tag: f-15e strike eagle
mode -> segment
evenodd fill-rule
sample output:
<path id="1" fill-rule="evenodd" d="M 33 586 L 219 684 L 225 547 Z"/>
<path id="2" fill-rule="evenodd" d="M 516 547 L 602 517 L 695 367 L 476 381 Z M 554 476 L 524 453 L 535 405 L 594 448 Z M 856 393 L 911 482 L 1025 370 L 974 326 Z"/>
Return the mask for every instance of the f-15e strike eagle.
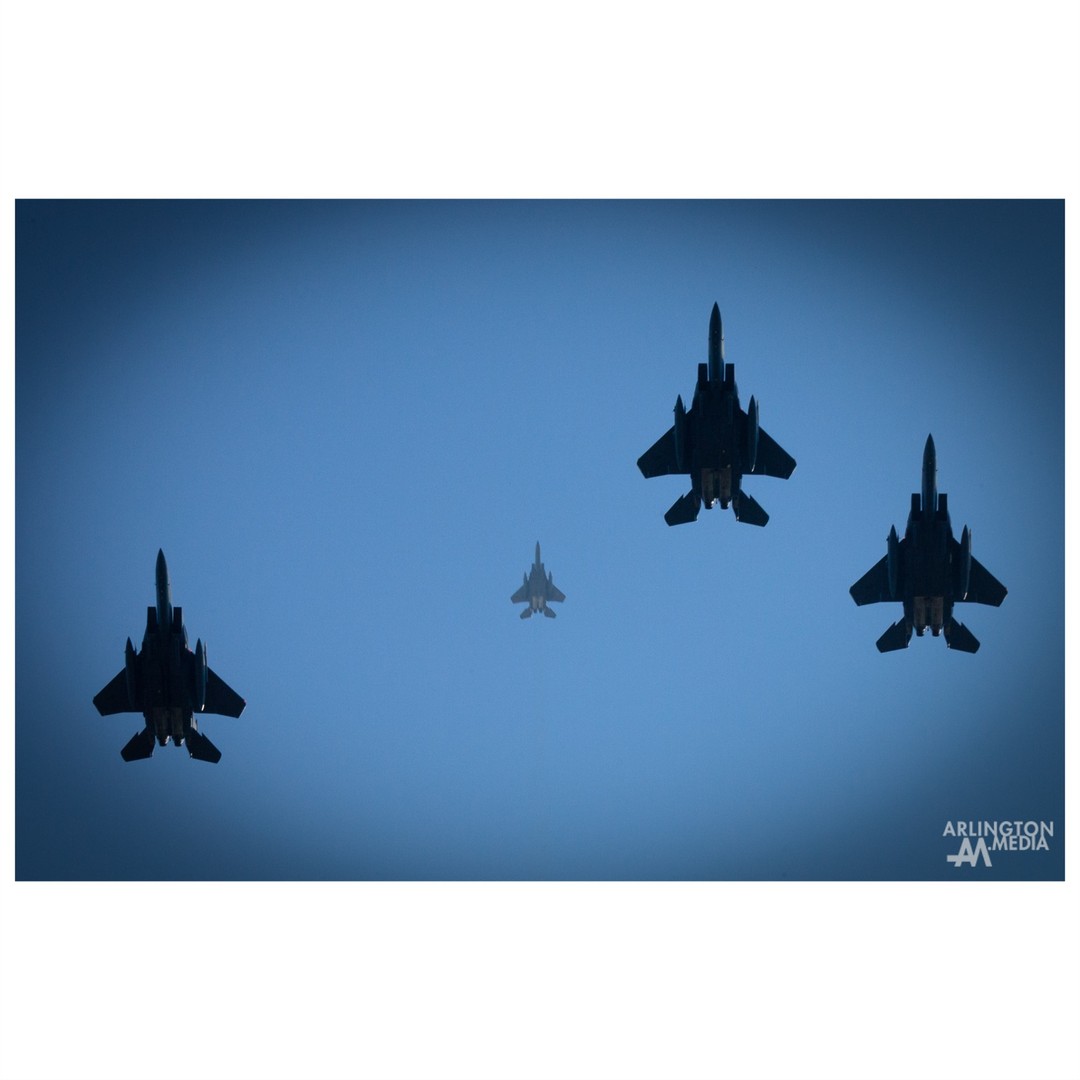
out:
<path id="1" fill-rule="evenodd" d="M 219 762 L 221 754 L 208 737 L 198 731 L 194 713 L 210 713 L 239 718 L 246 703 L 208 667 L 205 647 L 200 639 L 193 654 L 190 649 L 180 607 L 173 608 L 165 556 L 159 549 L 156 566 L 156 605 L 147 608 L 147 624 L 140 652 L 136 654 L 129 637 L 125 649 L 125 666 L 92 700 L 102 716 L 125 712 L 142 712 L 146 724 L 120 751 L 125 762 L 151 757 L 156 742 L 163 747 L 171 737 L 177 747 L 185 743 L 190 757 L 213 763 Z"/>
<path id="2" fill-rule="evenodd" d="M 528 603 L 528 607 L 520 615 L 520 619 L 529 619 L 534 612 L 542 612 L 547 618 L 555 618 L 557 614 L 546 605 L 551 602 L 562 602 L 566 599 L 564 594 L 555 586 L 550 571 L 545 575 L 545 569 L 541 559 L 539 541 L 535 549 L 535 560 L 528 573 L 524 575 L 523 585 L 510 598 L 512 603 Z"/>
<path id="3" fill-rule="evenodd" d="M 679 395 L 675 407 L 674 425 L 638 459 L 637 465 L 646 478 L 669 474 L 690 474 L 692 488 L 664 514 L 669 526 L 696 520 L 702 503 L 710 510 L 718 500 L 724 510 L 730 505 L 738 521 L 764 527 L 770 517 L 757 502 L 741 488 L 744 475 L 767 475 L 785 479 L 792 474 L 797 462 L 758 425 L 758 406 L 753 396 L 745 413 L 740 406 L 733 365 L 724 361 L 724 341 L 719 306 L 714 304 L 710 321 L 707 364 L 699 364 L 697 382 L 691 407 L 688 411 Z"/>
<path id="4" fill-rule="evenodd" d="M 959 543 L 953 535 L 945 493 L 936 492 L 936 450 L 930 435 L 924 447 L 921 492 L 912 493 L 910 511 L 904 537 L 899 539 L 894 525 L 887 539 L 887 554 L 849 589 L 856 605 L 901 600 L 905 616 L 889 628 L 876 642 L 880 653 L 907 648 L 913 631 L 921 637 L 929 626 L 933 636 L 944 634 L 947 647 L 970 653 L 978 651 L 979 642 L 970 631 L 953 617 L 954 603 L 965 602 L 999 606 L 1007 594 L 1006 588 L 971 555 L 971 532 L 965 525 Z"/>

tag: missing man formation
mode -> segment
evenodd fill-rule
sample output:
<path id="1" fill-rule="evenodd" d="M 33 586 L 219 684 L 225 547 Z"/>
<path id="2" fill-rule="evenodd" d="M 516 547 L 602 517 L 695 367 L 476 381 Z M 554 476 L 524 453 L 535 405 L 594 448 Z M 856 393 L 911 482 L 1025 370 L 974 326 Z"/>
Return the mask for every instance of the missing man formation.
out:
<path id="1" fill-rule="evenodd" d="M 677 396 L 673 424 L 636 462 L 643 476 L 689 475 L 691 487 L 664 515 L 669 526 L 696 521 L 701 508 L 731 508 L 738 522 L 764 527 L 770 516 L 742 486 L 746 476 L 789 478 L 797 463 L 759 424 L 758 404 L 752 395 L 745 411 L 740 405 L 733 364 L 725 362 L 723 328 L 718 305 L 714 304 L 709 325 L 707 362 L 699 364 L 692 403 L 688 410 Z M 947 647 L 972 654 L 980 648 L 977 638 L 952 615 L 955 603 L 964 602 L 1000 606 L 1008 590 L 971 555 L 971 532 L 965 525 L 959 542 L 953 536 L 945 494 L 936 489 L 936 449 L 931 435 L 924 446 L 921 491 L 913 493 L 904 537 L 891 527 L 885 556 L 849 589 L 856 605 L 900 601 L 904 615 L 876 641 L 880 653 L 906 648 L 912 635 L 944 636 Z M 127 639 L 124 668 L 92 699 L 100 714 L 141 713 L 145 724 L 120 751 L 124 761 L 150 758 L 156 745 L 185 745 L 191 758 L 216 763 L 222 754 L 198 728 L 196 713 L 239 717 L 247 703 L 210 669 L 201 638 L 191 651 L 180 607 L 173 608 L 165 556 L 159 549 L 156 567 L 156 605 L 148 607 L 146 628 L 139 653 Z M 547 604 L 566 600 L 543 565 L 537 541 L 534 562 L 510 602 L 527 604 L 520 617 L 527 620 L 535 613 L 556 618 Z"/>

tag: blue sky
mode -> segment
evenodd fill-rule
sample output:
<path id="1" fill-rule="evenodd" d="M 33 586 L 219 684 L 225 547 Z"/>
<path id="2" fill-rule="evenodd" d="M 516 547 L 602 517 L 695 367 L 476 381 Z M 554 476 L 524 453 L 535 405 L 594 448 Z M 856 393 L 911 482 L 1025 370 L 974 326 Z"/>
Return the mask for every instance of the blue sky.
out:
<path id="1" fill-rule="evenodd" d="M 16 526 L 16 876 L 25 879 L 637 880 L 1061 878 L 1064 846 L 1064 463 L 1063 210 L 1061 202 L 838 202 L 322 202 L 20 202 L 17 207 Z M 764 428 L 799 461 L 790 481 L 754 478 L 746 486 L 772 516 L 761 531 L 717 509 L 672 530 L 662 514 L 687 486 L 680 478 L 642 479 L 634 462 L 669 425 L 676 394 L 689 401 L 716 300 L 744 404 L 755 394 Z M 931 431 L 956 533 L 971 525 L 976 555 L 1010 590 L 1002 607 L 958 611 L 983 645 L 972 657 L 927 638 L 884 657 L 873 646 L 900 606 L 854 607 L 847 588 L 881 557 L 890 524 L 902 529 Z M 212 768 L 169 746 L 130 766 L 117 753 L 142 718 L 97 716 L 90 699 L 121 667 L 125 637 L 141 640 L 160 546 L 190 633 L 207 641 L 211 666 L 249 702 L 240 720 L 208 716 L 200 725 L 224 754 Z M 1052 849 L 958 872 L 946 861 L 948 820 L 1053 820 Z M 567 599 L 556 620 L 521 622 L 510 600 L 537 542 Z"/>

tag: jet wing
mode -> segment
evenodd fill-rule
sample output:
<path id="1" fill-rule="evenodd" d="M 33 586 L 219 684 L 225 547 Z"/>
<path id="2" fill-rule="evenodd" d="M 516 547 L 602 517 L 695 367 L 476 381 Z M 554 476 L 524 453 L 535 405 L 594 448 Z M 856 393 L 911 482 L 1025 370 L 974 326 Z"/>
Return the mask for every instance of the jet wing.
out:
<path id="1" fill-rule="evenodd" d="M 122 669 L 93 699 L 93 703 L 102 716 L 111 715 L 123 712 L 142 712 L 140 708 L 133 708 L 128 699 L 126 670 Z"/>
<path id="2" fill-rule="evenodd" d="M 755 465 L 751 475 L 765 475 L 786 479 L 791 475 L 796 466 L 796 461 L 768 435 L 766 431 L 759 427 Z"/>
<path id="3" fill-rule="evenodd" d="M 565 601 L 566 597 L 553 583 L 548 583 L 547 590 L 546 601 L 551 602 L 561 602 Z"/>
<path id="4" fill-rule="evenodd" d="M 886 555 L 853 585 L 849 590 L 856 604 L 860 606 L 873 603 L 894 601 L 901 598 L 901 585 L 898 580 L 896 597 L 892 596 L 889 591 L 888 570 L 888 556 Z M 901 539 L 900 546 L 906 543 L 906 539 Z"/>
<path id="5" fill-rule="evenodd" d="M 680 470 L 677 466 L 675 452 L 674 427 L 671 427 L 638 460 L 637 464 L 644 477 L 649 478 L 662 475 L 675 474 L 689 474 L 689 469 Z"/>
<path id="6" fill-rule="evenodd" d="M 964 598 L 964 602 L 971 602 L 994 606 L 1000 606 L 1007 593 L 1007 589 L 972 556 L 970 569 L 969 588 L 967 594 Z"/>
<path id="7" fill-rule="evenodd" d="M 530 598 L 528 584 L 525 583 L 512 595 L 510 599 L 512 603 L 516 603 L 527 602 Z"/>
<path id="8" fill-rule="evenodd" d="M 205 697 L 204 712 L 233 717 L 240 717 L 247 703 L 222 680 L 216 674 L 212 669 L 207 669 L 207 680 Z"/>

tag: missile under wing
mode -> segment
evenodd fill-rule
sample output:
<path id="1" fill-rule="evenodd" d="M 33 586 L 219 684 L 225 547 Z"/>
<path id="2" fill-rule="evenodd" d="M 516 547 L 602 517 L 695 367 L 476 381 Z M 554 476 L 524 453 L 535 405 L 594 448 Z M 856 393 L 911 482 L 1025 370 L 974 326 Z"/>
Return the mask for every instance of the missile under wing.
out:
<path id="1" fill-rule="evenodd" d="M 180 606 L 173 608 L 167 568 L 163 552 L 159 550 L 156 567 L 156 605 L 147 608 L 147 623 L 140 652 L 136 653 L 129 637 L 125 646 L 125 666 L 92 700 L 102 716 L 125 712 L 143 713 L 145 723 L 120 752 L 125 762 L 151 757 L 156 743 L 164 747 L 171 737 L 176 746 L 186 745 L 190 757 L 216 764 L 222 754 L 198 728 L 194 713 L 211 713 L 239 718 L 247 703 L 208 666 L 206 648 L 200 639 L 193 654 L 189 646 Z"/>
<path id="2" fill-rule="evenodd" d="M 759 424 L 759 405 L 752 396 L 745 412 L 740 405 L 733 364 L 724 362 L 723 328 L 718 305 L 714 304 L 710 318 L 708 364 L 699 364 L 697 381 L 691 407 L 686 410 L 680 394 L 675 404 L 673 425 L 636 462 L 645 478 L 673 474 L 691 476 L 691 489 L 664 514 L 669 526 L 696 520 L 703 502 L 707 510 L 719 502 L 722 510 L 731 505 L 737 520 L 763 527 L 770 517 L 742 487 L 743 476 L 764 475 L 788 479 L 797 463 Z"/>
<path id="3" fill-rule="evenodd" d="M 886 555 L 849 589 L 856 605 L 895 601 L 903 602 L 903 618 L 888 628 L 877 641 L 877 650 L 884 652 L 907 648 L 913 631 L 919 637 L 929 628 L 933 636 L 944 635 L 947 647 L 969 653 L 977 652 L 980 644 L 970 630 L 952 616 L 955 603 L 962 602 L 999 606 L 1007 594 L 1006 588 L 972 555 L 972 533 L 965 525 L 959 542 L 953 535 L 946 494 L 936 492 L 936 449 L 931 435 L 924 446 L 921 492 L 912 493 L 910 510 L 904 537 L 899 539 L 894 525 L 888 535 Z"/>
<path id="4" fill-rule="evenodd" d="M 563 602 L 567 597 L 555 586 L 551 572 L 546 572 L 541 559 L 539 541 L 536 545 L 534 563 L 528 572 L 524 574 L 523 584 L 510 598 L 512 603 L 525 603 L 529 605 L 520 615 L 520 619 L 529 619 L 534 612 L 540 612 L 548 618 L 556 618 L 555 612 L 546 605 L 551 602 Z"/>

